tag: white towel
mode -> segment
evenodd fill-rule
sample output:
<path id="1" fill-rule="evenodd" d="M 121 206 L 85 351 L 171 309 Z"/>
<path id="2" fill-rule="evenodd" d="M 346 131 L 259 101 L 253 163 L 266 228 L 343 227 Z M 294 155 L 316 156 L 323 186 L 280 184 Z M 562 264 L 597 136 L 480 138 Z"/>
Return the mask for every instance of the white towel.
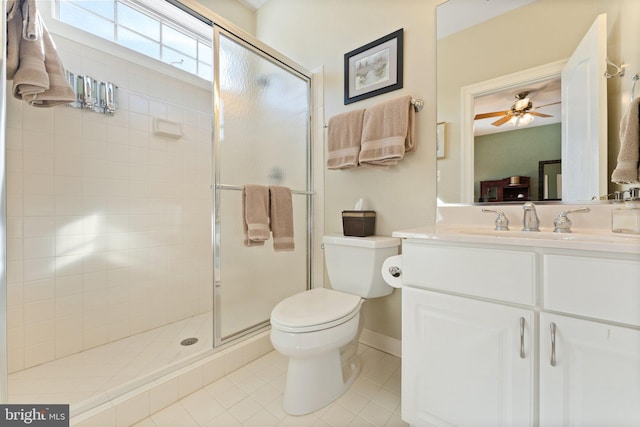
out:
<path id="1" fill-rule="evenodd" d="M 359 161 L 362 166 L 379 167 L 385 168 L 397 164 L 398 160 L 404 159 L 404 154 L 415 150 L 415 133 L 414 122 L 415 110 L 411 104 L 411 96 L 404 96 L 378 104 L 366 109 L 363 120 L 363 126 L 361 146 Z"/>
<path id="2" fill-rule="evenodd" d="M 640 116 L 640 96 L 631 102 L 628 110 L 623 117 L 620 124 L 620 140 L 621 144 L 619 153 L 617 159 L 617 165 L 612 174 L 611 181 L 615 183 L 625 184 L 636 183 L 640 182 Z"/>

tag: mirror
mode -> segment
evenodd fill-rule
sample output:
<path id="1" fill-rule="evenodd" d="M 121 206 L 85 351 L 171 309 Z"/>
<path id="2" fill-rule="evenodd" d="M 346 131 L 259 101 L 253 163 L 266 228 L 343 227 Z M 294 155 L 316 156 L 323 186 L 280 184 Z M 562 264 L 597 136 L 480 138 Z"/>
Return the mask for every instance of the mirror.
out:
<path id="1" fill-rule="evenodd" d="M 538 200 L 542 201 L 557 200 L 561 200 L 562 198 L 561 159 L 556 159 L 558 160 L 539 161 L 538 176 L 539 189 L 538 194 Z"/>
<path id="2" fill-rule="evenodd" d="M 447 129 L 445 145 L 446 156 L 438 159 L 438 198 L 440 203 L 484 202 L 487 194 L 482 194 L 482 181 L 505 181 L 508 187 L 512 177 L 528 178 L 529 186 L 527 193 L 515 192 L 518 202 L 525 198 L 532 200 L 558 200 L 558 192 L 549 192 L 551 183 L 540 179 L 539 163 L 561 159 L 560 148 L 556 145 L 551 152 L 530 157 L 529 165 L 513 169 L 519 160 L 500 149 L 477 150 L 470 162 L 475 166 L 474 176 L 469 176 L 463 168 L 465 152 L 464 133 L 473 131 L 465 128 L 462 111 L 468 116 L 476 113 L 465 111 L 463 88 L 492 86 L 491 91 L 498 93 L 497 81 L 509 76 L 533 74 L 531 70 L 544 71 L 528 81 L 522 79 L 519 87 L 514 80 L 507 84 L 513 104 L 519 99 L 513 99 L 520 87 L 536 89 L 535 84 L 547 85 L 555 78 L 600 13 L 613 11 L 612 15 L 618 17 L 624 13 L 620 9 L 629 2 L 618 0 L 603 2 L 599 0 L 588 0 L 577 2 L 570 0 L 530 0 L 479 2 L 471 0 L 448 0 L 437 7 L 438 42 L 437 46 L 438 86 L 438 122 L 445 122 Z M 548 134 L 543 136 L 524 135 L 525 130 L 532 134 L 536 128 L 527 126 L 521 127 L 505 124 L 511 131 L 502 133 L 502 139 L 511 132 L 514 139 L 549 142 L 552 137 Z M 540 127 L 557 133 L 564 123 L 555 123 Z M 479 23 L 463 22 L 470 17 L 476 17 L 486 15 L 487 19 Z M 507 3 L 514 8 L 505 13 L 503 9 Z M 472 194 L 464 193 L 472 182 Z M 473 136 L 474 148 L 479 147 L 477 139 Z M 531 96 L 534 105 L 544 103 L 538 102 Z M 564 197 L 562 201 L 578 201 Z M 536 123 L 546 120 L 536 117 Z M 474 100 L 480 104 L 479 94 Z M 499 111 L 488 108 L 485 112 Z M 608 193 L 605 187 L 601 194 Z M 452 29 L 451 24 L 460 26 Z M 558 166 L 562 163 L 549 163 Z"/>

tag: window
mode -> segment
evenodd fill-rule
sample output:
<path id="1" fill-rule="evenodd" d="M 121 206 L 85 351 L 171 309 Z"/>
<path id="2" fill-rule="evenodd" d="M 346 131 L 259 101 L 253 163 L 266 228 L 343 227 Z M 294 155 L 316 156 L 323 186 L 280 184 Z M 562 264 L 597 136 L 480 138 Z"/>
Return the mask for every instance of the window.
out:
<path id="1" fill-rule="evenodd" d="M 60 21 L 148 56 L 159 60 L 207 80 L 212 80 L 213 75 L 212 58 L 212 28 L 207 24 L 163 0 L 55 0 L 54 18 Z"/>

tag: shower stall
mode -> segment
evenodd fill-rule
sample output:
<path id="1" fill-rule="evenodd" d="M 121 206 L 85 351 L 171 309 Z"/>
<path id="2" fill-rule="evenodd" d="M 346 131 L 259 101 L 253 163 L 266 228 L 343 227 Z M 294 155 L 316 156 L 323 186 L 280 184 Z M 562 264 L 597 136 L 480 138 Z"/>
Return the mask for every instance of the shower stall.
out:
<path id="1" fill-rule="evenodd" d="M 88 108 L 34 108 L 11 96 L 11 81 L 7 82 L 2 111 L 5 163 L 2 232 L 6 233 L 6 261 L 2 286 L 6 292 L 6 346 L 5 401 L 12 403 L 70 403 L 73 415 L 93 407 L 265 329 L 276 302 L 310 287 L 313 197 L 311 138 L 311 77 L 307 71 L 220 18 L 202 15 L 175 2 L 160 2 L 175 8 L 171 13 L 208 25 L 211 45 L 200 48 L 209 56 L 198 57 L 204 69 L 211 68 L 210 78 L 203 78 L 89 35 L 52 21 L 46 21 L 67 71 L 117 85 L 117 112 L 105 115 Z M 293 195 L 295 251 L 275 252 L 270 241 L 260 247 L 243 246 L 242 189 L 245 184 L 290 186 Z"/>

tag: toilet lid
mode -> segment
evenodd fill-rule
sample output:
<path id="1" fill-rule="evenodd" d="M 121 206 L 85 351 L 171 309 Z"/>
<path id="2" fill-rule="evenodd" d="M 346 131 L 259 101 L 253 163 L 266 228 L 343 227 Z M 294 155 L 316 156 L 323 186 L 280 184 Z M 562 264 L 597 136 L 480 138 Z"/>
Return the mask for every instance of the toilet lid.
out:
<path id="1" fill-rule="evenodd" d="M 317 326 L 329 323 L 347 317 L 359 308 L 362 297 L 324 288 L 316 288 L 296 294 L 287 298 L 276 305 L 271 314 L 271 321 L 272 325 L 288 329 L 306 329 L 311 326 Z"/>

